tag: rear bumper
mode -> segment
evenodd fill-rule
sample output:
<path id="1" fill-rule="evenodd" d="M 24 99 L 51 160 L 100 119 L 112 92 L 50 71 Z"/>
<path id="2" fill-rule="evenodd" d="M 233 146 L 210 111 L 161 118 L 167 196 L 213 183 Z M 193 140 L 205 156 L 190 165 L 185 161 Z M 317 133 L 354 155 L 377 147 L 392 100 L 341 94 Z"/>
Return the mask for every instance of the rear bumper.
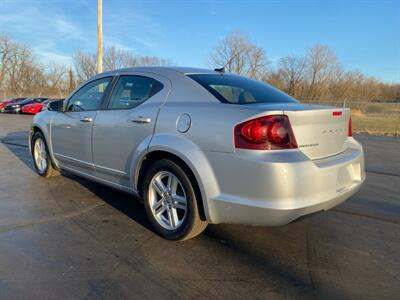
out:
<path id="1" fill-rule="evenodd" d="M 283 153 L 259 153 L 255 156 L 254 152 L 244 151 L 234 154 L 226 154 L 208 153 L 209 158 L 218 182 L 220 194 L 208 199 L 208 215 L 211 223 L 236 223 L 267 226 L 277 226 L 289 223 L 302 216 L 322 210 L 327 210 L 343 202 L 357 192 L 365 179 L 364 162 L 364 155 L 361 145 L 351 138 L 346 151 L 334 156 L 319 160 L 310 160 L 298 150 L 290 151 Z"/>

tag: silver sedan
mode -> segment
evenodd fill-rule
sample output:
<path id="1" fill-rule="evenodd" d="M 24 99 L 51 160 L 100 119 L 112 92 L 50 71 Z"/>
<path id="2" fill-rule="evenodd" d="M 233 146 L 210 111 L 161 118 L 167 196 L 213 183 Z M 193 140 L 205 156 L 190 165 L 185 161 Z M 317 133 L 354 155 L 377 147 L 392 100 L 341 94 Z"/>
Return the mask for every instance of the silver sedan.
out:
<path id="1" fill-rule="evenodd" d="M 100 74 L 87 81 L 62 102 L 51 102 L 47 109 L 33 118 L 30 139 L 31 151 L 37 172 L 44 177 L 51 177 L 64 170 L 141 197 L 144 201 L 147 215 L 156 232 L 169 240 L 182 240 L 191 238 L 202 232 L 209 223 L 236 223 L 267 226 L 284 225 L 302 216 L 331 208 L 346 200 L 359 189 L 365 178 L 363 148 L 352 136 L 350 110 L 345 108 L 305 105 L 265 83 L 223 72 L 189 68 L 157 67 L 143 67 L 117 70 Z"/>

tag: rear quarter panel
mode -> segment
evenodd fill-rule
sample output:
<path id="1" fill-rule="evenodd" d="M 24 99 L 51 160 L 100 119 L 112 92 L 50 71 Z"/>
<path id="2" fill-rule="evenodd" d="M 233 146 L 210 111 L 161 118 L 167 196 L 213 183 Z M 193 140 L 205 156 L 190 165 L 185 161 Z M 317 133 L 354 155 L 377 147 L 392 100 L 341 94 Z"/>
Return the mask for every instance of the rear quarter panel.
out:
<path id="1" fill-rule="evenodd" d="M 247 107 L 236 105 L 217 103 L 197 103 L 188 101 L 182 102 L 167 102 L 161 110 L 157 121 L 155 134 L 173 133 L 183 137 L 191 141 L 199 150 L 206 151 L 228 152 L 230 153 L 234 152 L 234 137 L 233 133 L 235 125 L 244 121 L 261 115 L 272 114 L 282 114 L 282 110 L 273 110 L 266 112 L 261 112 L 258 108 L 249 106 Z M 184 133 L 180 133 L 177 129 L 178 118 L 184 114 L 189 115 L 191 120 L 190 129 Z"/>

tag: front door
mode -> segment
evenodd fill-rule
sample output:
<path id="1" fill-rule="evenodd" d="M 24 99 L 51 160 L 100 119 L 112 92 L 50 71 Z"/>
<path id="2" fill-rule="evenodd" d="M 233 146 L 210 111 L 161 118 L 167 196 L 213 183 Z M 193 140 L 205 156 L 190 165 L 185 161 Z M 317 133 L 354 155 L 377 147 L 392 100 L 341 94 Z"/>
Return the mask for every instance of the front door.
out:
<path id="1" fill-rule="evenodd" d="M 139 146 L 144 147 L 141 151 L 146 150 L 153 134 L 155 124 L 159 109 L 161 105 L 165 100 L 168 94 L 170 88 L 170 84 L 168 80 L 153 74 L 139 73 L 121 75 L 115 85 L 106 109 L 98 112 L 93 129 L 93 159 L 97 177 L 125 187 L 130 187 L 131 169 L 132 161 Z"/>
<path id="2" fill-rule="evenodd" d="M 94 121 L 96 117 L 97 111 L 101 106 L 107 88 L 112 79 L 112 76 L 92 81 L 85 85 L 69 98 L 65 111 L 56 114 L 52 122 L 51 129 L 51 135 L 52 147 L 55 157 L 58 161 L 61 167 L 90 174 L 94 173 L 92 154 L 92 132 Z"/>

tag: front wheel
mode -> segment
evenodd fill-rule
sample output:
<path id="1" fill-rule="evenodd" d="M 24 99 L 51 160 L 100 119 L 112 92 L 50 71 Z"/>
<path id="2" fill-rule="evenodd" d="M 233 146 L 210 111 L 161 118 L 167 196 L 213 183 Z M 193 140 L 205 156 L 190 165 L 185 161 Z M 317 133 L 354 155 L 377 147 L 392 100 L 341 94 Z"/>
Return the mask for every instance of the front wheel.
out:
<path id="1" fill-rule="evenodd" d="M 42 176 L 47 178 L 55 176 L 59 174 L 53 167 L 51 160 L 45 140 L 43 134 L 40 132 L 36 132 L 33 136 L 31 142 L 32 155 L 34 163 L 35 168 L 38 174 Z"/>
<path id="2" fill-rule="evenodd" d="M 146 174 L 142 191 L 147 215 L 154 229 L 163 237 L 170 240 L 184 240 L 192 238 L 198 235 L 208 226 L 206 221 L 201 220 L 197 203 L 197 197 L 193 183 L 183 167 L 168 159 L 162 159 L 151 165 Z"/>

